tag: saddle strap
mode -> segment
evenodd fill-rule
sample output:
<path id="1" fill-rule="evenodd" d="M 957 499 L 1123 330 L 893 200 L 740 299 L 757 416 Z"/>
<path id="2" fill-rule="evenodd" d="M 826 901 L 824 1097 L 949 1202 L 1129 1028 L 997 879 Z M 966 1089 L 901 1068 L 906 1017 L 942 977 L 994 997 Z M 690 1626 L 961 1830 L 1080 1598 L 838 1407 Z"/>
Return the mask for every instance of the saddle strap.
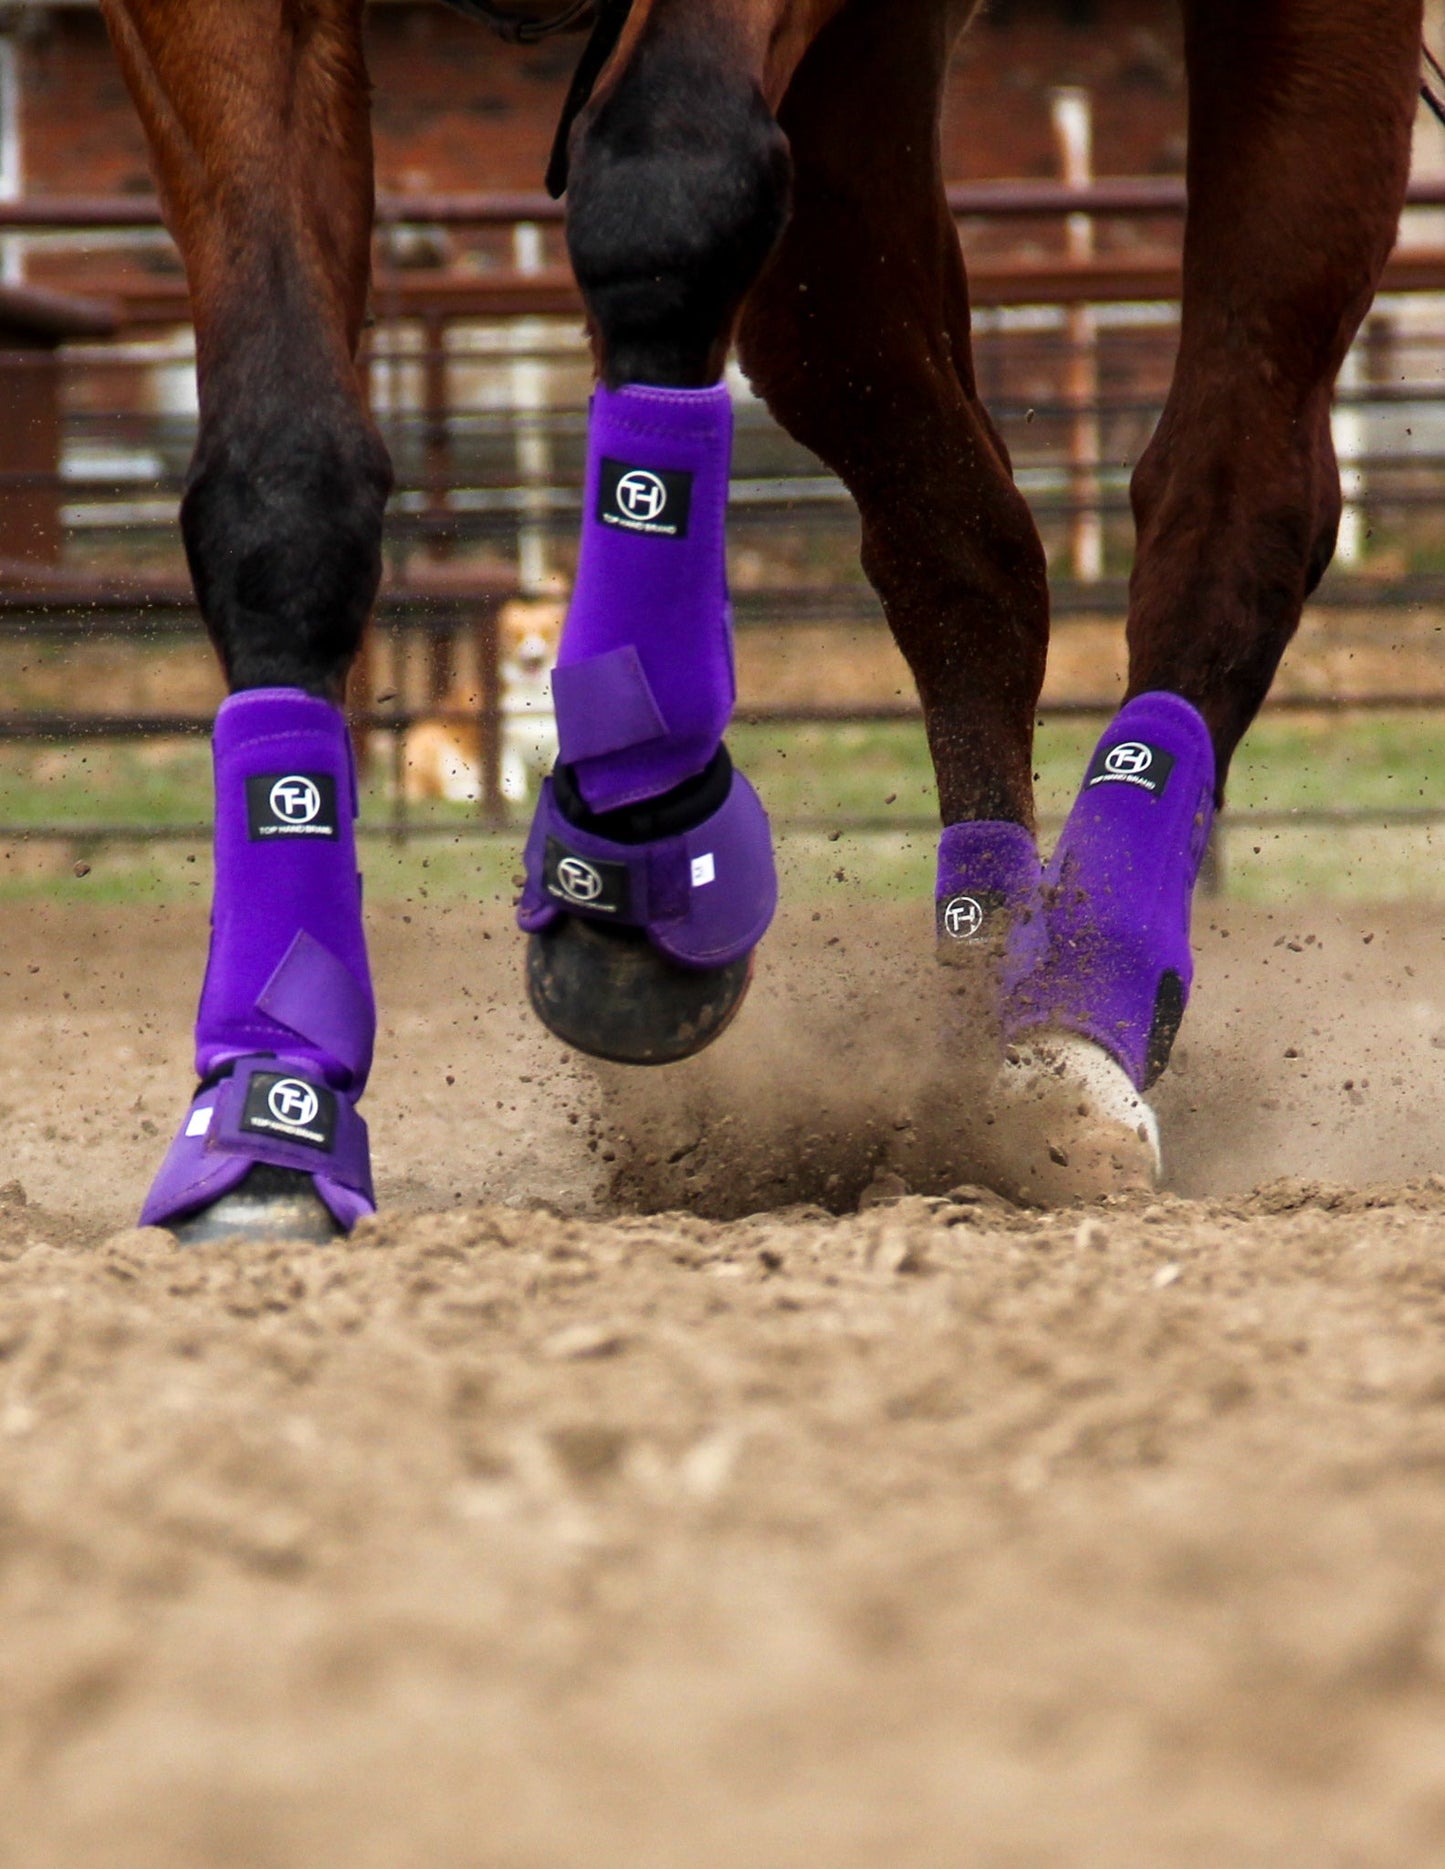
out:
<path id="1" fill-rule="evenodd" d="M 491 0 L 447 0 L 450 5 L 486 24 L 503 39 L 515 43 L 534 44 L 548 37 L 582 27 L 594 11 L 594 0 L 521 0 L 509 4 Z"/>

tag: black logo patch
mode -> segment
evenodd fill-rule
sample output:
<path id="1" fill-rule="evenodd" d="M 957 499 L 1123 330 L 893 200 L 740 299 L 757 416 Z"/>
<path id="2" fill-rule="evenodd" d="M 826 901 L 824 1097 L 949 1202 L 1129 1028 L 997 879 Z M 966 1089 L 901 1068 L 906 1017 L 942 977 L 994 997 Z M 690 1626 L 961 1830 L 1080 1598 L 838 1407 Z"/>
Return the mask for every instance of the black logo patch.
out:
<path id="1" fill-rule="evenodd" d="M 937 903 L 937 938 L 964 943 L 976 941 L 987 935 L 991 919 L 1007 900 L 1001 891 L 974 891 L 959 892 Z"/>
<path id="2" fill-rule="evenodd" d="M 335 1094 L 327 1087 L 285 1073 L 255 1072 L 249 1082 L 240 1127 L 241 1131 L 272 1136 L 311 1148 L 328 1151 L 334 1146 L 337 1108 Z"/>
<path id="3" fill-rule="evenodd" d="M 553 899 L 567 906 L 604 914 L 626 917 L 630 907 L 629 872 L 625 864 L 587 859 L 572 854 L 556 838 L 547 838 L 544 859 L 544 889 Z"/>
<path id="4" fill-rule="evenodd" d="M 694 475 L 688 472 L 644 469 L 606 457 L 601 460 L 597 518 L 604 525 L 635 533 L 664 538 L 682 538 L 687 536 Z"/>
<path id="5" fill-rule="evenodd" d="M 292 772 L 248 776 L 246 783 L 249 840 L 262 841 L 277 838 L 319 838 L 334 841 L 338 835 L 336 784 L 332 774 Z"/>
<path id="6" fill-rule="evenodd" d="M 1176 762 L 1175 756 L 1163 749 L 1138 740 L 1126 740 L 1097 750 L 1086 775 L 1086 790 L 1102 784 L 1128 784 L 1156 796 L 1163 793 Z"/>

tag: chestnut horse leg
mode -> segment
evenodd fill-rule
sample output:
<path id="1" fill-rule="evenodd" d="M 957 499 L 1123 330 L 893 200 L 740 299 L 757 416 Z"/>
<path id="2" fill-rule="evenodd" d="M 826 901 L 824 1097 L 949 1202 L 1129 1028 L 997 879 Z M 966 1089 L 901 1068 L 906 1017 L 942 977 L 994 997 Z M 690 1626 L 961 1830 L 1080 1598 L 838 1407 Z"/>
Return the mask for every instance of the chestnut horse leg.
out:
<path id="1" fill-rule="evenodd" d="M 1191 979 L 1189 916 L 1193 884 L 1231 755 L 1266 694 L 1282 653 L 1333 550 L 1341 497 L 1330 432 L 1330 399 L 1336 373 L 1374 291 L 1394 237 L 1407 175 L 1421 32 L 1420 0 L 1191 0 L 1185 24 L 1190 94 L 1189 198 L 1180 353 L 1163 419 L 1133 478 L 1138 544 L 1128 623 L 1130 666 L 1127 702 L 1101 740 L 1047 876 L 1042 910 L 1017 942 L 1009 1023 L 1042 1052 L 1085 1045 L 1112 1058 L 1141 1093 L 1165 1067 Z"/>
<path id="2" fill-rule="evenodd" d="M 1050 627 L 1044 556 L 1030 513 L 1011 476 L 1007 453 L 978 397 L 971 355 L 968 293 L 957 233 L 947 205 L 937 130 L 940 97 L 960 8 L 899 9 L 887 0 L 852 0 L 802 61 L 779 113 L 796 165 L 795 212 L 782 242 L 745 308 L 741 334 L 745 365 L 781 421 L 841 474 L 860 504 L 864 563 L 918 684 L 943 818 L 935 904 L 938 956 L 962 969 L 949 982 L 966 1018 L 946 1034 L 961 1073 L 995 1065 L 1000 955 L 1015 929 L 1036 914 L 1041 872 L 1033 835 L 1032 742 Z M 1063 1150 L 1053 1135 L 1062 1080 L 1049 1082 L 1047 1100 L 1002 1096 L 970 1138 L 974 1172 L 1036 1198 L 1084 1191 L 1138 1164 L 1140 1107 L 1129 1086 L 1105 1085 L 1111 1115 Z M 1076 1112 L 1082 1093 L 1072 1082 L 1066 1092 Z"/>
<path id="3" fill-rule="evenodd" d="M 367 292 L 372 185 L 367 86 L 360 41 L 362 0 L 187 0 L 104 0 L 107 24 L 149 139 L 167 218 L 186 264 L 197 334 L 200 433 L 182 508 L 182 529 L 200 605 L 232 690 L 216 722 L 216 868 L 212 945 L 197 1023 L 198 1091 L 146 1204 L 144 1218 L 195 1239 L 237 1228 L 276 1232 L 345 1229 L 372 1206 L 366 1128 L 355 1108 L 370 1066 L 374 1015 L 355 864 L 355 778 L 340 699 L 379 580 L 381 523 L 390 465 L 360 396 L 354 360 Z"/>
<path id="4" fill-rule="evenodd" d="M 972 361 L 966 275 L 942 174 L 937 122 L 950 48 L 966 8 L 938 5 L 901 9 L 886 0 L 851 0 L 802 60 L 778 113 L 795 163 L 794 211 L 784 237 L 746 305 L 740 335 L 744 366 L 780 421 L 842 476 L 861 508 L 863 561 L 919 688 L 945 829 L 939 898 L 940 953 L 952 959 L 981 944 L 1036 885 L 1031 762 L 1035 714 L 1050 633 L 1044 555 L 1031 515 L 1012 479 L 1007 451 L 978 397 Z"/>
<path id="5" fill-rule="evenodd" d="M 1330 405 L 1335 375 L 1371 301 L 1395 236 L 1407 178 L 1418 85 L 1421 0 L 1193 0 L 1186 17 L 1190 104 L 1189 197 L 1180 353 L 1165 412 L 1133 479 L 1138 542 L 1129 613 L 1130 695 L 1168 689 L 1193 703 L 1210 729 L 1220 794 L 1233 751 L 1263 701 L 1304 604 L 1332 557 L 1340 508 L 1340 484 L 1331 440 Z"/>

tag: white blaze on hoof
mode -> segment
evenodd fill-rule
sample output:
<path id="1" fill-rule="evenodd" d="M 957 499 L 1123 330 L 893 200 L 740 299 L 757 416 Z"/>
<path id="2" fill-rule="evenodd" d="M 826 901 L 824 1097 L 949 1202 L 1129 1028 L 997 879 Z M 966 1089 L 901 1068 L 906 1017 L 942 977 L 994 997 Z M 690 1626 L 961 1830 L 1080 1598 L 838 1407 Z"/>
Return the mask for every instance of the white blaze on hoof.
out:
<path id="1" fill-rule="evenodd" d="M 989 1115 L 990 1139 L 998 1158 L 1000 1180 L 1025 1199 L 1044 1205 L 1058 1205 L 1157 1186 L 1161 1168 L 1157 1118 L 1119 1064 L 1100 1046 L 1072 1033 L 1040 1032 L 1009 1048 L 996 1080 Z"/>

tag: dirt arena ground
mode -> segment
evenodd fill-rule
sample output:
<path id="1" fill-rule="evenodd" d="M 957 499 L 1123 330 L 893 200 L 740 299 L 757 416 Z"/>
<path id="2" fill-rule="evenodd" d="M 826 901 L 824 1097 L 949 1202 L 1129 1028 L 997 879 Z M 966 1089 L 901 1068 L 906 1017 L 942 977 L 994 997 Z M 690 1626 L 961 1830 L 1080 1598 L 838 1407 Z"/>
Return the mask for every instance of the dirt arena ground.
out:
<path id="1" fill-rule="evenodd" d="M 970 1187 L 972 1093 L 918 912 L 796 913 L 770 945 L 746 1014 L 710 1057 L 656 1079 L 599 1082 L 529 1028 L 503 912 L 421 903 L 374 916 L 386 1024 L 370 1113 L 385 1211 L 346 1245 L 190 1251 L 126 1226 L 179 1107 L 203 927 L 200 912 L 89 908 L 81 901 L 0 907 L 0 1859 L 7 1869 L 686 1869 L 1390 1869 L 1445 1861 L 1445 939 L 1438 910 L 1208 911 L 1180 1068 L 1161 1097 L 1172 1192 L 1083 1210 L 1030 1212 Z"/>

